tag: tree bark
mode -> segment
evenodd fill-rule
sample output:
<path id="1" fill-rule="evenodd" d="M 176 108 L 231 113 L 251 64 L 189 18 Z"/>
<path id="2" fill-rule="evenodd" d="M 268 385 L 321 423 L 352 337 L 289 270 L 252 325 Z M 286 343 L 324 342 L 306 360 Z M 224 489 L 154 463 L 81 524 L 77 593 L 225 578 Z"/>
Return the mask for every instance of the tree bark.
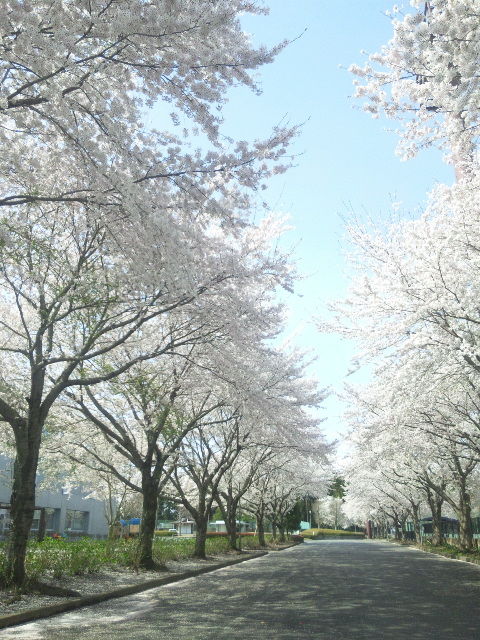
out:
<path id="1" fill-rule="evenodd" d="M 432 544 L 436 546 L 442 545 L 444 541 L 442 527 L 442 514 L 443 498 L 430 491 L 427 491 L 427 499 L 432 515 Z"/>
<path id="2" fill-rule="evenodd" d="M 41 542 L 45 539 L 46 529 L 46 511 L 44 507 L 43 506 L 40 510 L 39 525 L 37 537 L 37 542 Z"/>
<path id="3" fill-rule="evenodd" d="M 400 521 L 396 514 L 393 517 L 393 523 L 395 532 L 394 536 L 396 541 L 401 541 L 402 537 L 402 530 Z"/>
<path id="4" fill-rule="evenodd" d="M 230 549 L 233 550 L 238 551 L 237 542 L 237 501 L 223 494 L 221 496 L 217 493 L 217 502 L 225 522 Z"/>
<path id="5" fill-rule="evenodd" d="M 208 519 L 200 516 L 196 518 L 196 523 L 197 529 L 196 533 L 195 546 L 194 557 L 205 560 L 206 558 L 206 538 L 208 522 Z"/>
<path id="6" fill-rule="evenodd" d="M 459 543 L 461 550 L 470 551 L 473 549 L 473 533 L 471 519 L 471 505 L 470 496 L 463 486 L 462 488 L 458 513 L 459 523 Z"/>
<path id="7" fill-rule="evenodd" d="M 143 494 L 142 517 L 139 540 L 139 566 L 146 569 L 150 569 L 159 568 L 153 557 L 153 544 L 156 521 L 156 517 L 158 502 L 158 484 L 147 471 L 142 474 L 142 490 Z"/>
<path id="8" fill-rule="evenodd" d="M 264 516 L 263 510 L 256 511 L 256 526 L 259 543 L 260 547 L 266 547 L 265 531 Z"/>
<path id="9" fill-rule="evenodd" d="M 228 513 L 227 518 L 228 522 L 227 529 L 229 536 L 229 546 L 231 550 L 238 551 L 237 540 L 237 528 L 236 511 L 233 511 L 233 513 Z"/>
<path id="10" fill-rule="evenodd" d="M 11 498 L 11 508 L 10 512 L 12 523 L 11 533 L 8 547 L 6 577 L 8 582 L 19 588 L 24 588 L 26 580 L 25 561 L 29 537 L 34 515 L 36 478 L 41 429 L 30 428 L 27 432 L 26 424 L 24 429 L 16 432 L 17 453 L 14 465 L 14 474 Z"/>
<path id="11" fill-rule="evenodd" d="M 414 527 L 415 539 L 417 543 L 421 542 L 420 527 L 419 513 L 420 505 L 419 503 L 411 502 L 411 510 Z"/>

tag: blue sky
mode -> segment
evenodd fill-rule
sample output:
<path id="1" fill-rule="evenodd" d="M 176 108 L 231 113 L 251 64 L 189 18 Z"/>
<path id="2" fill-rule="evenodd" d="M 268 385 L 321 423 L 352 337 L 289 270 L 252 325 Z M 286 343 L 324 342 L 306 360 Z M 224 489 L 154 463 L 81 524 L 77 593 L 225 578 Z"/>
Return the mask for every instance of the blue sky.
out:
<path id="1" fill-rule="evenodd" d="M 386 0 L 358 0 L 347 2 L 327 2 L 323 0 L 269 0 L 271 15 L 264 17 L 246 17 L 244 26 L 256 44 L 273 44 L 285 38 L 294 40 L 273 64 L 263 67 L 259 75 L 264 94 L 256 96 L 243 89 L 233 90 L 225 112 L 225 132 L 237 138 L 250 139 L 267 135 L 271 127 L 285 118 L 291 123 L 305 123 L 293 150 L 298 154 L 295 167 L 272 182 L 267 197 L 273 209 L 290 214 L 294 229 L 285 240 L 285 246 L 294 246 L 299 269 L 308 277 L 298 285 L 298 295 L 289 300 L 290 312 L 289 331 L 301 331 L 296 342 L 313 350 L 319 358 L 314 368 L 322 386 L 331 386 L 333 391 L 341 391 L 355 347 L 334 336 L 321 335 L 308 322 L 309 317 L 323 315 L 327 301 L 345 295 L 346 289 L 343 218 L 353 212 L 378 218 L 392 214 L 392 202 L 402 201 L 402 210 L 409 213 L 420 210 L 427 194 L 435 182 L 452 182 L 452 170 L 443 164 L 440 153 L 430 151 L 405 164 L 395 155 L 396 135 L 386 127 L 396 128 L 396 123 L 374 120 L 359 109 L 353 97 L 352 75 L 345 70 L 350 64 L 363 62 L 362 50 L 372 53 L 389 40 L 392 30 L 390 20 L 384 13 L 393 6 Z M 324 403 L 325 431 L 330 438 L 342 432 L 342 405 L 334 395 Z"/>

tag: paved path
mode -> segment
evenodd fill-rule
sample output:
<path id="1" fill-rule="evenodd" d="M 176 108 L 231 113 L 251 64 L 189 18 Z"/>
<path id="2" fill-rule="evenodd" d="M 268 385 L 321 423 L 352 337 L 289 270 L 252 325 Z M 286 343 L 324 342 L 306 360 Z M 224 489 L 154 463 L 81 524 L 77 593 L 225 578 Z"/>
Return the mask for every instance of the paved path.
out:
<path id="1" fill-rule="evenodd" d="M 0 631 L 0 639 L 33 640 L 245 640 L 344 640 L 480 640 L 480 567 L 387 544 L 363 541 L 313 542 L 202 576 L 34 623 Z"/>

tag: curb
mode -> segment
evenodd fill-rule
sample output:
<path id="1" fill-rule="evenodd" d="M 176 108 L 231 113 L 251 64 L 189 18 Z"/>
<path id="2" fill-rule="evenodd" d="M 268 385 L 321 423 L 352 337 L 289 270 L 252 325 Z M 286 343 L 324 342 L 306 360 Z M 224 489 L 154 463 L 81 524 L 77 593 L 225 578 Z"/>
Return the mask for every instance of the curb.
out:
<path id="1" fill-rule="evenodd" d="M 450 560 L 454 560 L 471 564 L 478 566 L 480 565 L 480 559 L 476 558 L 472 558 L 468 555 L 462 554 L 460 550 L 459 553 L 451 552 L 446 552 L 436 551 L 432 549 L 426 548 L 420 545 L 414 543 L 408 544 L 404 544 L 393 541 L 392 543 L 400 547 L 405 548 L 416 550 L 423 552 L 430 555 L 435 556 L 441 557 Z"/>
<path id="2" fill-rule="evenodd" d="M 471 558 L 470 556 L 459 553 L 460 554 L 445 552 L 439 552 L 428 549 L 423 548 L 419 546 L 413 546 L 413 548 L 428 554 L 442 557 L 446 559 L 459 561 L 471 564 L 478 566 L 480 565 L 480 559 L 476 558 Z"/>
<path id="3" fill-rule="evenodd" d="M 303 543 L 298 542 L 294 542 L 292 543 L 287 545 L 280 548 L 269 548 L 269 549 L 267 553 L 274 552 L 279 552 L 298 546 Z"/>
<path id="4" fill-rule="evenodd" d="M 5 628 L 48 617 L 108 600 L 142 592 L 149 589 L 173 583 L 247 561 L 265 556 L 269 552 L 258 552 L 247 557 L 237 558 L 214 565 L 156 579 L 106 592 L 102 592 L 76 598 L 56 604 L 34 609 L 25 610 L 17 613 L 0 616 L 0 629 Z"/>

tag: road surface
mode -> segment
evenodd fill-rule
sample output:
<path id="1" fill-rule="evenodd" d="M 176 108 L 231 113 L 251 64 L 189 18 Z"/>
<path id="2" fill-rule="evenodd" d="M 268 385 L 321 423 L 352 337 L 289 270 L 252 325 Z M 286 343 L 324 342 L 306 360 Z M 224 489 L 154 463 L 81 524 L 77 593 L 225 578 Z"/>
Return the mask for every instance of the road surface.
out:
<path id="1" fill-rule="evenodd" d="M 177 583 L 25 625 L 0 631 L 0 639 L 31 640 L 272 640 L 364 640 L 480 640 L 480 567 L 385 543 L 335 540 L 313 542 Z"/>

